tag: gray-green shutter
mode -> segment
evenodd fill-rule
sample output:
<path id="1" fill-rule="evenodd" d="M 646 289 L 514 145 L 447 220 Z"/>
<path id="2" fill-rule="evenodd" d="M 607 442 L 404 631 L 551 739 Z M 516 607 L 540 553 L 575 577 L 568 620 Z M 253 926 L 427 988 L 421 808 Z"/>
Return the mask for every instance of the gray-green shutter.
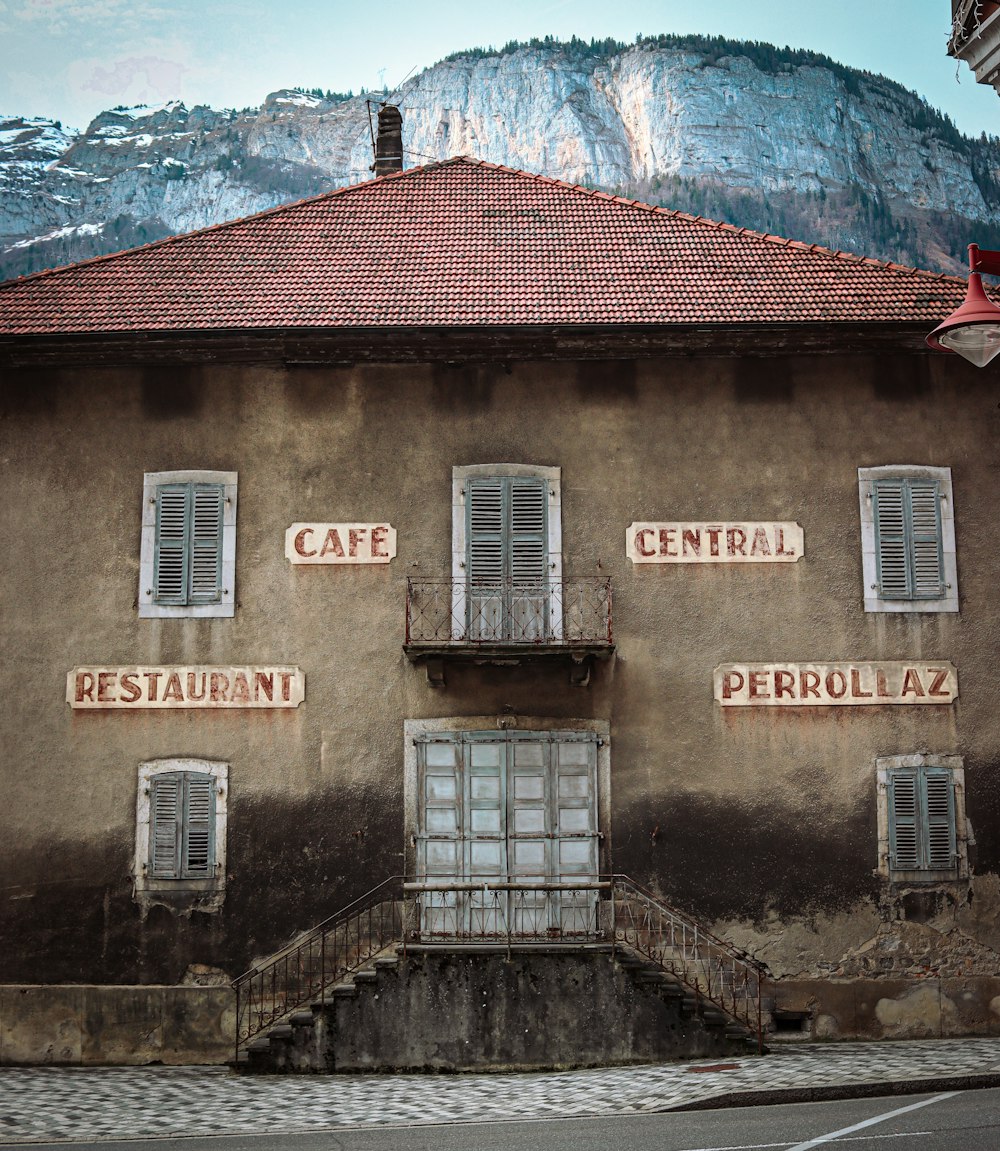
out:
<path id="1" fill-rule="evenodd" d="M 943 593 L 943 557 L 939 483 L 935 481 L 898 478 L 875 481 L 874 487 L 874 514 L 879 594 L 883 599 L 938 599 Z"/>
<path id="2" fill-rule="evenodd" d="M 469 590 L 469 635 L 472 640 L 538 641 L 544 636 L 547 599 L 547 483 L 532 477 L 476 477 L 467 482 L 467 567 Z"/>
<path id="3" fill-rule="evenodd" d="M 152 778 L 150 784 L 150 852 L 149 875 L 158 879 L 210 878 L 214 875 L 215 859 L 215 779 L 207 773 L 163 773 Z"/>
<path id="4" fill-rule="evenodd" d="M 910 555 L 912 567 L 912 585 L 914 598 L 939 598 L 943 593 L 942 537 L 939 484 L 935 481 L 909 480 L 908 485 L 908 509 L 911 540 Z"/>
<path id="5" fill-rule="evenodd" d="M 221 598 L 221 580 L 224 494 L 223 485 L 179 483 L 161 485 L 157 490 L 157 503 L 154 560 L 154 601 L 159 604 L 180 606 L 218 602 Z"/>
<path id="6" fill-rule="evenodd" d="M 150 786 L 150 875 L 154 878 L 175 879 L 180 877 L 180 858 L 181 814 L 183 809 L 182 778 L 179 774 L 165 774 L 152 778 Z"/>
<path id="7" fill-rule="evenodd" d="M 193 488 L 191 517 L 189 603 L 195 604 L 219 602 L 221 596 L 221 580 L 224 494 L 222 485 L 194 484 Z"/>
<path id="8" fill-rule="evenodd" d="M 215 796 L 215 781 L 212 776 L 203 774 L 187 774 L 184 778 L 185 785 L 181 873 L 182 878 L 211 878 L 214 873 Z"/>
<path id="9" fill-rule="evenodd" d="M 893 770 L 888 781 L 890 850 L 890 868 L 899 871 L 941 871 L 954 869 L 956 853 L 954 792 L 953 774 L 946 769 L 918 768 Z"/>
<path id="10" fill-rule="evenodd" d="M 156 524 L 154 566 L 154 599 L 157 604 L 186 605 L 189 579 L 189 554 L 188 539 L 190 518 L 191 484 L 168 484 L 157 487 L 156 502 Z"/>
<path id="11" fill-rule="evenodd" d="M 919 833 L 919 788 L 916 771 L 893 771 L 888 782 L 890 853 L 890 866 L 892 870 L 917 870 L 920 866 Z"/>
<path id="12" fill-rule="evenodd" d="M 924 773 L 924 803 L 926 815 L 925 866 L 930 870 L 946 870 L 954 867 L 956 853 L 954 803 L 954 782 L 952 772 L 945 770 L 929 770 Z"/>

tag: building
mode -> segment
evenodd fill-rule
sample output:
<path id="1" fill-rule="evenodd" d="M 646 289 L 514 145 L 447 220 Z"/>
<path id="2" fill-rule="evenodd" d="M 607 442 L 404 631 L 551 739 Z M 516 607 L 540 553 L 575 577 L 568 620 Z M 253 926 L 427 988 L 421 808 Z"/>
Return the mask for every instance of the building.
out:
<path id="1" fill-rule="evenodd" d="M 948 44 L 948 54 L 958 60 L 965 61 L 973 72 L 978 83 L 991 84 L 1000 94 L 1000 4 L 992 0 L 952 0 L 952 31 Z"/>
<path id="2" fill-rule="evenodd" d="M 697 219 L 464 158 L 389 175 L 265 214 L 0 286 L 5 569 L 0 1060 L 224 1060 L 237 1023 L 229 981 L 278 952 L 278 963 L 241 985 L 241 1037 L 271 1022 L 293 1065 L 317 994 L 337 1000 L 343 1042 L 335 1066 L 531 1065 L 644 1058 L 721 1049 L 759 1007 L 770 1038 L 992 1034 L 1000 1025 L 999 728 L 992 688 L 998 624 L 995 591 L 996 388 L 957 357 L 928 354 L 922 337 L 963 299 L 963 282 Z M 342 994 L 327 988 L 367 950 L 382 955 Z M 705 970 L 693 977 L 666 943 L 700 924 L 684 945 Z M 661 1043 L 670 998 L 673 1026 L 689 1045 Z M 301 934 L 345 908 L 327 935 Z"/>

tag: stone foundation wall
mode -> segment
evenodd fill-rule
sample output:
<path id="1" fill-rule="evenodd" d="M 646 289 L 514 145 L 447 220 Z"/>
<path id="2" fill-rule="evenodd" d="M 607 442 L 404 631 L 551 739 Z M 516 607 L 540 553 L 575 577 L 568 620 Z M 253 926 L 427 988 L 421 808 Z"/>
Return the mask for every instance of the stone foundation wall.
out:
<path id="1" fill-rule="evenodd" d="M 69 1065 L 220 1064 L 232 1059 L 235 1028 L 235 996 L 230 987 L 174 986 L 0 985 L 0 1065 L 35 1064 Z"/>

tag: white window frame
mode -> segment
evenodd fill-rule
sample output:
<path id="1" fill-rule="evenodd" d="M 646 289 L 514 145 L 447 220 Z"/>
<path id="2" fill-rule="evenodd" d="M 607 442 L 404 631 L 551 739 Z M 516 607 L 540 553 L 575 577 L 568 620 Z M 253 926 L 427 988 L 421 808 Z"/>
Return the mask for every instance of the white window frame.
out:
<path id="1" fill-rule="evenodd" d="M 864 605 L 866 612 L 904 613 L 959 612 L 959 602 L 951 468 L 913 465 L 890 465 L 858 469 L 863 571 Z M 874 498 L 875 482 L 884 479 L 923 479 L 937 482 L 940 491 L 941 547 L 945 594 L 938 599 L 884 599 L 879 595 Z"/>
<path id="2" fill-rule="evenodd" d="M 563 576 L 561 511 L 561 468 L 557 466 L 542 466 L 506 463 L 454 466 L 452 472 L 452 599 L 453 640 L 461 640 L 464 635 L 464 622 L 466 618 L 467 544 L 466 487 L 470 478 L 513 477 L 539 479 L 546 483 L 548 490 L 547 521 L 547 582 L 553 593 L 550 598 L 549 628 L 553 635 L 562 635 L 562 600 L 558 592 Z"/>
<path id="3" fill-rule="evenodd" d="M 140 618 L 227 618 L 235 615 L 235 582 L 237 495 L 237 472 L 230 471 L 186 470 L 148 473 L 144 474 L 139 579 L 138 612 Z M 156 538 L 156 511 L 157 489 L 163 484 L 203 483 L 223 485 L 223 522 L 221 578 L 222 592 L 219 602 L 207 604 L 166 605 L 154 601 L 154 581 Z"/>
<path id="4" fill-rule="evenodd" d="M 157 894 L 187 894 L 200 910 L 218 910 L 224 896 L 226 884 L 226 849 L 228 814 L 228 763 L 190 758 L 172 758 L 146 761 L 139 764 L 137 789 L 135 854 L 133 862 L 134 898 L 140 902 L 155 903 Z M 151 792 L 153 779 L 158 775 L 186 772 L 212 776 L 215 788 L 215 843 L 214 876 L 202 879 L 176 878 L 151 878 L 150 873 Z"/>
<path id="5" fill-rule="evenodd" d="M 969 844 L 974 842 L 966 814 L 965 793 L 964 760 L 960 755 L 917 753 L 876 758 L 878 846 L 878 863 L 876 874 L 897 884 L 918 884 L 953 881 L 969 878 L 968 850 Z M 890 838 L 889 777 L 892 771 L 902 769 L 918 769 L 924 767 L 942 768 L 951 770 L 954 801 L 955 866 L 949 869 L 933 870 L 926 869 L 902 871 L 891 867 Z"/>

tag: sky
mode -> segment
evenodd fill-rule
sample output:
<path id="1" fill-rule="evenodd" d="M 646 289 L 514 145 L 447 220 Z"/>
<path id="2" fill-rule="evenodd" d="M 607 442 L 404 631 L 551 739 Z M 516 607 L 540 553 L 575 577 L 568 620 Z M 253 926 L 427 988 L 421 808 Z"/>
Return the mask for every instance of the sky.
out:
<path id="1" fill-rule="evenodd" d="M 975 84 L 971 71 L 944 53 L 952 15 L 949 0 L 718 0 L 706 5 L 684 0 L 503 0 L 487 3 L 384 0 L 366 4 L 329 0 L 9 0 L 0 0 L 0 114 L 57 118 L 67 127 L 84 128 L 98 112 L 115 105 L 158 104 L 172 99 L 219 108 L 257 106 L 275 89 L 296 86 L 337 91 L 390 88 L 455 51 L 544 36 L 634 40 L 638 34 L 697 33 L 763 41 L 821 52 L 846 65 L 879 72 L 917 92 L 950 117 L 964 133 L 1000 135 L 1000 97 L 992 88 Z"/>

